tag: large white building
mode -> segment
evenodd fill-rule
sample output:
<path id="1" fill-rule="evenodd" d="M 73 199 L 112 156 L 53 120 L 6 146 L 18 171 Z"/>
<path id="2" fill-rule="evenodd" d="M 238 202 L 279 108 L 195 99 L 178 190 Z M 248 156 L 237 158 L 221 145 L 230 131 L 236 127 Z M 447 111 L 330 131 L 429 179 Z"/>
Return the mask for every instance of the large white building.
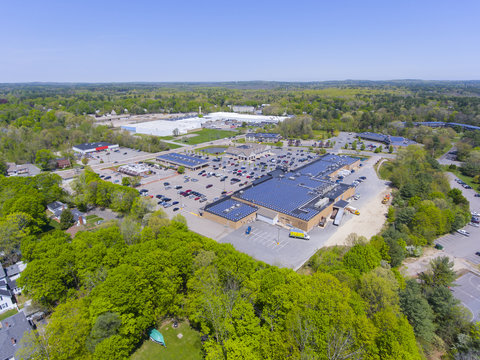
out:
<path id="1" fill-rule="evenodd" d="M 140 123 L 131 123 L 120 127 L 123 129 L 135 133 L 159 136 L 171 136 L 174 134 L 174 130 L 178 129 L 178 134 L 185 134 L 191 130 L 200 129 L 205 122 L 210 121 L 220 121 L 235 120 L 240 122 L 253 123 L 272 123 L 274 124 L 287 118 L 285 117 L 244 114 L 225 112 L 214 112 L 201 117 L 194 117 L 177 120 L 158 120 Z"/>

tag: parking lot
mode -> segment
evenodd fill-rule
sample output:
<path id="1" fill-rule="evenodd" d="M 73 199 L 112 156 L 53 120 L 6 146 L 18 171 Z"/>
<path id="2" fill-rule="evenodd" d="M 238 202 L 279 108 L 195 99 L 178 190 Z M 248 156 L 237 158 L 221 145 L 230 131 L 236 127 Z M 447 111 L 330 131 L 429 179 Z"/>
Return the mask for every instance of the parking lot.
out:
<path id="1" fill-rule="evenodd" d="M 134 156 L 148 155 L 149 153 L 141 151 L 122 147 L 116 148 L 118 149 L 105 150 L 88 154 L 88 165 L 96 165 L 104 163 L 125 164 L 129 162 L 129 158 L 136 157 Z"/>
<path id="2" fill-rule="evenodd" d="M 455 282 L 456 286 L 452 287 L 452 291 L 456 298 L 460 300 L 465 307 L 472 313 L 472 321 L 475 322 L 480 320 L 480 277 L 472 273 L 468 273 L 458 278 Z"/>
<path id="3" fill-rule="evenodd" d="M 445 235 L 436 240 L 434 244 L 439 244 L 443 246 L 443 251 L 448 255 L 465 260 L 473 267 L 472 271 L 476 270 L 480 264 L 480 256 L 475 254 L 480 251 L 480 227 L 476 227 L 471 225 L 467 225 L 462 230 L 469 232 L 469 236 L 463 235 L 457 232 Z M 473 315 L 473 321 L 480 320 L 479 314 L 480 310 L 480 276 L 470 272 L 455 280 L 456 286 L 451 288 L 454 294 Z M 476 192 L 472 189 L 465 188 L 462 184 L 458 183 L 456 177 L 450 173 L 446 173 L 449 177 L 451 187 L 460 189 L 470 203 L 470 211 L 480 213 L 480 197 L 475 196 Z"/>
<path id="4" fill-rule="evenodd" d="M 142 178 L 139 190 L 148 190 L 145 195 L 151 196 L 159 202 L 157 208 L 163 207 L 169 216 L 178 212 L 185 214 L 199 214 L 199 210 L 208 202 L 212 202 L 222 197 L 229 195 L 271 171 L 275 169 L 277 165 L 287 165 L 294 168 L 311 161 L 319 156 L 308 153 L 305 149 L 287 148 L 281 149 L 273 148 L 270 152 L 274 155 L 265 155 L 255 160 L 250 161 L 233 159 L 228 156 L 211 156 L 207 154 L 202 157 L 211 161 L 210 165 L 199 170 L 186 170 L 185 174 L 180 175 L 171 169 L 163 168 L 159 169 L 153 168 L 154 174 Z M 107 180 L 121 183 L 121 179 L 124 175 L 119 173 L 112 169 L 104 169 L 99 172 L 106 177 L 111 176 Z M 171 200 L 162 203 L 161 199 L 156 199 L 160 196 Z M 181 193 L 186 191 L 190 194 L 184 197 Z M 192 229 L 202 233 L 201 229 Z"/>

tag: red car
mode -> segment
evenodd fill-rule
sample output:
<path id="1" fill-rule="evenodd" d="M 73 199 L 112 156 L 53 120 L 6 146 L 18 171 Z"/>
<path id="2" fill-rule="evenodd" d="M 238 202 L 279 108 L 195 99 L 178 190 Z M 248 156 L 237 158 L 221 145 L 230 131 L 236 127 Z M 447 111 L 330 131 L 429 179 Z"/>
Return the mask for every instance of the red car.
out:
<path id="1" fill-rule="evenodd" d="M 201 176 L 204 177 L 208 175 L 205 173 Z"/>
<path id="2" fill-rule="evenodd" d="M 197 200 L 196 201 L 200 199 L 200 197 L 197 197 L 193 200 Z"/>

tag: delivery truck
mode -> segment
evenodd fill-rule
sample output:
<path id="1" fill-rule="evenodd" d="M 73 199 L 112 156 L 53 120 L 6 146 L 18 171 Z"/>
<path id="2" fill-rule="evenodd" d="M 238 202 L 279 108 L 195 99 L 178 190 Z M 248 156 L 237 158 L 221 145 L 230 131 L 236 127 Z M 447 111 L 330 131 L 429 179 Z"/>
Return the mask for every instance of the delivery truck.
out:
<path id="1" fill-rule="evenodd" d="M 310 239 L 309 235 L 304 232 L 304 231 L 297 229 L 291 229 L 289 235 L 289 237 L 294 238 L 296 238 L 308 240 Z"/>

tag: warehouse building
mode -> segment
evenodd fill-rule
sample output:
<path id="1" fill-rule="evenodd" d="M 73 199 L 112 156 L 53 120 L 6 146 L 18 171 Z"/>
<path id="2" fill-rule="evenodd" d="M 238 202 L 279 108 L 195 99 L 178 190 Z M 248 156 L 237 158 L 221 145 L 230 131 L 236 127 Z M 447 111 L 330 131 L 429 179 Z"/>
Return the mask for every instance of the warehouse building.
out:
<path id="1" fill-rule="evenodd" d="M 192 170 L 196 170 L 203 167 L 208 166 L 209 161 L 200 157 L 192 156 L 176 153 L 167 153 L 169 154 L 164 154 L 157 157 L 156 160 L 166 165 L 183 166 L 188 169 Z"/>
<path id="2" fill-rule="evenodd" d="M 202 213 L 202 216 L 206 218 L 236 229 L 247 223 L 254 221 L 256 216 L 257 207 L 248 205 L 248 204 L 230 199 L 225 199 L 227 200 L 218 201 L 209 205 L 208 210 Z"/>
<path id="3" fill-rule="evenodd" d="M 273 224 L 278 222 L 288 226 L 294 227 L 308 232 L 314 227 L 325 223 L 327 218 L 342 204 L 341 200 L 346 200 L 354 195 L 355 190 L 353 186 L 332 181 L 339 171 L 357 169 L 361 160 L 351 157 L 328 154 L 315 161 L 289 172 L 278 170 L 270 173 L 259 181 L 233 194 L 228 200 L 242 203 L 256 209 L 256 219 Z M 212 213 L 211 207 L 207 205 L 204 210 L 205 217 L 212 218 L 208 213 Z M 237 224 L 230 220 L 229 226 L 238 228 Z M 221 206 L 219 202 L 215 206 Z"/>
<path id="4" fill-rule="evenodd" d="M 117 144 L 112 144 L 105 142 L 94 142 L 92 143 L 85 143 L 73 146 L 72 149 L 74 152 L 84 154 L 105 150 L 115 149 L 119 147 L 119 145 Z"/>
<path id="5" fill-rule="evenodd" d="M 246 137 L 246 141 L 258 142 L 262 142 L 275 143 L 281 140 L 281 138 L 282 138 L 280 134 L 272 133 L 247 133 L 245 139 Z"/>

